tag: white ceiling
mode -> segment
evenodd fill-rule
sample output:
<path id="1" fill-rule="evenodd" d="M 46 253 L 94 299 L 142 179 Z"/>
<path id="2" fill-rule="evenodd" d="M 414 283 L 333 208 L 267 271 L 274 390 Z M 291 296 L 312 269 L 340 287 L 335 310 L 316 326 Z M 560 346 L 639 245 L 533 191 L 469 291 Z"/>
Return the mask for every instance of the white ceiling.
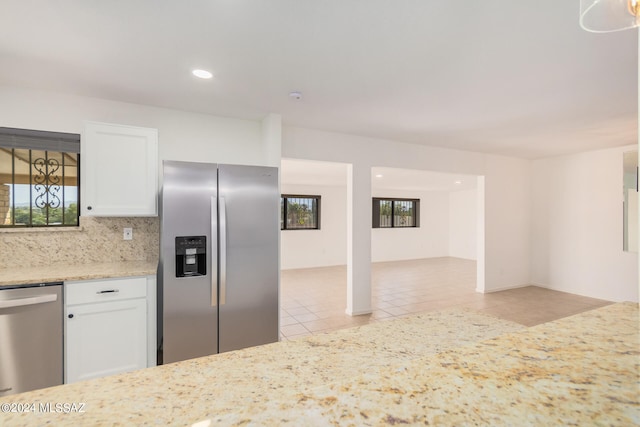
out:
<path id="1" fill-rule="evenodd" d="M 457 191 L 477 188 L 477 177 L 473 176 L 426 171 L 376 167 L 371 169 L 372 189 L 374 193 L 379 190 L 426 191 Z M 347 164 L 341 163 L 312 161 L 293 159 L 283 159 L 281 163 L 281 184 L 286 185 L 310 185 L 347 186 Z"/>
<path id="2" fill-rule="evenodd" d="M 186 0 L 2 0 L 0 7 L 0 85 L 15 85 L 247 119 L 259 119 L 269 112 L 282 114 L 284 124 L 453 148 L 532 158 L 637 143 L 637 31 L 602 34 L 587 33 L 578 27 L 579 0 L 506 1 L 382 0 Z M 195 67 L 210 69 L 216 77 L 209 81 L 198 80 L 189 73 Z M 291 100 L 287 94 L 294 89 L 305 95 L 301 101 Z"/>

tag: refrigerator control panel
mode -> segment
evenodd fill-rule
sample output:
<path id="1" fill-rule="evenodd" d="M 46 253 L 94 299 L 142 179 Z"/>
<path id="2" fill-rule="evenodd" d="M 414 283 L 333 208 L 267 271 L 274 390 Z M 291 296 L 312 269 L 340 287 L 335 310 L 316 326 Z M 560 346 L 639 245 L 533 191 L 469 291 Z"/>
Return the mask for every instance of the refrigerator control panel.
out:
<path id="1" fill-rule="evenodd" d="M 184 277 L 201 276 L 206 275 L 206 236 L 179 236 L 175 238 L 176 277 Z"/>

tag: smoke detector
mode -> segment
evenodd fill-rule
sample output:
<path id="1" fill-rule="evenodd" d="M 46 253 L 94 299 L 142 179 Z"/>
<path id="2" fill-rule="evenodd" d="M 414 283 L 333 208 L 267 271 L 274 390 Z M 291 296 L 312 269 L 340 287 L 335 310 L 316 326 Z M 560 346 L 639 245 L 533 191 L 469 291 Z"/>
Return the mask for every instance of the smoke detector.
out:
<path id="1" fill-rule="evenodd" d="M 289 97 L 296 100 L 301 100 L 302 98 L 302 93 L 297 91 L 293 91 L 289 93 Z"/>

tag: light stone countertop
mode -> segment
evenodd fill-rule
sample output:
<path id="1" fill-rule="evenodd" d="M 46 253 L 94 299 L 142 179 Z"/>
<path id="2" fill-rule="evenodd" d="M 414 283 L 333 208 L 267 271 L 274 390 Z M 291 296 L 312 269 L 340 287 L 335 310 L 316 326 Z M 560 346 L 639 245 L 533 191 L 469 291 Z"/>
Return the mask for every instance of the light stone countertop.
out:
<path id="1" fill-rule="evenodd" d="M 51 282 L 83 280 L 117 277 L 138 276 L 156 275 L 157 269 L 157 262 L 145 261 L 126 261 L 124 262 L 96 263 L 74 264 L 56 264 L 47 266 L 31 267 L 19 267 L 7 269 L 0 269 L 0 287 L 23 284 Z"/>
<path id="2" fill-rule="evenodd" d="M 93 380 L 0 398 L 0 409 L 12 404 L 83 403 L 83 413 L 41 412 L 0 414 L 2 426 L 35 425 L 186 425 L 209 420 L 212 425 L 382 425 L 386 424 L 443 425 L 636 425 L 640 424 L 638 305 L 624 302 L 527 329 L 519 325 L 468 310 L 453 309 L 392 320 L 288 342 L 276 343 Z"/>

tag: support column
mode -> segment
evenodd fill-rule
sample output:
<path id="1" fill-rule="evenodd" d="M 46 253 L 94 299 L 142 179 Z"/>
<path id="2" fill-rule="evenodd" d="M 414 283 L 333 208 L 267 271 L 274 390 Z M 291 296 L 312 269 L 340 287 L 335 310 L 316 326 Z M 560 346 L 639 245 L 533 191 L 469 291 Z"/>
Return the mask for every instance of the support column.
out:
<path id="1" fill-rule="evenodd" d="M 348 165 L 347 176 L 347 304 L 346 313 L 352 316 L 371 313 L 371 301 L 371 217 L 372 213 L 371 190 L 371 169 L 369 165 L 356 165 Z"/>

